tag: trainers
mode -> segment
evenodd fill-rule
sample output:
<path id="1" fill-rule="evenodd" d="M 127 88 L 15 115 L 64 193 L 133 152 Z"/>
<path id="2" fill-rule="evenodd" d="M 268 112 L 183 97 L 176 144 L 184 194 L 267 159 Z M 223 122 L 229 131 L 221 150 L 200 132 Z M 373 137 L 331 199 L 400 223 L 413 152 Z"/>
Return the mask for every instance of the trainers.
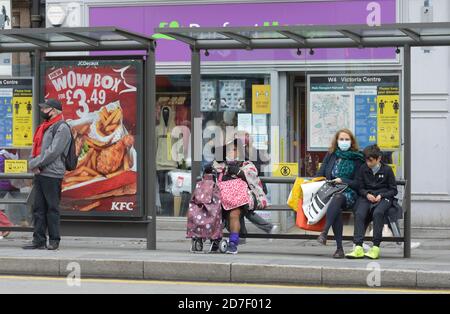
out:
<path id="1" fill-rule="evenodd" d="M 379 259 L 380 255 L 380 248 L 376 246 L 373 246 L 365 255 L 367 258 L 375 260 L 375 259 Z"/>
<path id="2" fill-rule="evenodd" d="M 270 234 L 278 234 L 279 229 L 278 226 L 274 225 L 271 229 L 269 233 Z"/>
<path id="3" fill-rule="evenodd" d="M 238 254 L 238 249 L 237 245 L 231 242 L 230 241 L 228 249 L 226 253 L 226 254 L 230 254 L 234 255 Z"/>
<path id="4" fill-rule="evenodd" d="M 356 246 L 353 252 L 346 254 L 346 258 L 351 259 L 363 259 L 365 256 L 364 250 L 362 246 Z"/>

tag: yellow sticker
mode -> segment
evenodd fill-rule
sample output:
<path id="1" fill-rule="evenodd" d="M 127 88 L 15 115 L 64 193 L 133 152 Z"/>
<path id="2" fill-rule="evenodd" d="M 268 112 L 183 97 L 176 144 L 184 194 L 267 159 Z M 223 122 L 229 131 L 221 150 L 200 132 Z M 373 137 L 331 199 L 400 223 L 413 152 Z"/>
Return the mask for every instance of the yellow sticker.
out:
<path id="1" fill-rule="evenodd" d="M 274 177 L 297 177 L 299 172 L 298 163 L 276 163 L 278 164 L 274 164 L 272 173 Z"/>
<path id="2" fill-rule="evenodd" d="M 33 100 L 32 95 L 32 90 L 26 89 L 21 90 L 15 90 L 14 95 L 12 100 L 13 114 L 13 145 L 17 147 L 27 147 L 32 146 L 33 137 L 32 134 L 32 104 Z"/>
<path id="3" fill-rule="evenodd" d="M 28 171 L 28 161 L 26 160 L 5 160 L 5 166 L 4 173 L 11 173 L 9 174 L 16 173 L 27 173 Z"/>
<path id="4" fill-rule="evenodd" d="M 253 114 L 271 114 L 271 86 L 269 85 L 253 85 L 252 88 L 252 110 Z"/>
<path id="5" fill-rule="evenodd" d="M 378 110 L 377 108 L 378 126 L 378 145 L 383 149 L 396 149 L 400 147 L 400 108 L 399 97 L 397 88 L 385 88 L 389 90 L 381 90 L 377 98 Z"/>

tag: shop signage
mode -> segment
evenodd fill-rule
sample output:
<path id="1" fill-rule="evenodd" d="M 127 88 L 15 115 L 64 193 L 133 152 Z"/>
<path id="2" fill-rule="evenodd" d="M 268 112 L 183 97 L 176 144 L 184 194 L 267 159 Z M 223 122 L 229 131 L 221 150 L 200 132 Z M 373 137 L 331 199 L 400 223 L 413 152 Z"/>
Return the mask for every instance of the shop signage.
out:
<path id="1" fill-rule="evenodd" d="M 67 173 L 63 181 L 62 206 L 65 214 L 107 216 L 138 216 L 141 210 L 138 205 L 138 163 L 137 140 L 138 110 L 141 101 L 142 83 L 142 62 L 135 60 L 81 61 L 47 61 L 43 63 L 44 83 L 44 96 L 59 99 L 63 105 L 63 114 L 71 126 L 74 133 L 79 160 L 77 169 Z"/>
<path id="2" fill-rule="evenodd" d="M 105 7 L 97 5 L 89 9 L 89 26 L 108 26 L 113 25 L 133 31 L 150 35 L 158 39 L 157 62 L 190 62 L 190 50 L 186 45 L 161 34 L 154 34 L 154 28 L 207 27 L 224 27 L 257 26 L 261 27 L 281 25 L 334 25 L 363 24 L 374 25 L 392 23 L 396 23 L 396 0 L 391 0 L 346 0 L 342 1 L 298 1 L 282 2 L 207 4 L 171 5 L 120 6 L 110 7 Z M 396 60 L 394 49 L 381 48 L 379 49 L 318 49 L 313 56 L 306 53 L 299 57 L 295 49 L 244 51 L 237 50 L 229 51 L 211 51 L 209 57 L 205 57 L 203 61 L 296 61 L 300 62 L 307 60 L 317 61 L 326 60 L 358 60 L 387 59 L 391 61 Z"/>
<path id="3" fill-rule="evenodd" d="M 269 85 L 253 85 L 252 88 L 252 110 L 254 114 L 271 114 L 271 86 Z"/>

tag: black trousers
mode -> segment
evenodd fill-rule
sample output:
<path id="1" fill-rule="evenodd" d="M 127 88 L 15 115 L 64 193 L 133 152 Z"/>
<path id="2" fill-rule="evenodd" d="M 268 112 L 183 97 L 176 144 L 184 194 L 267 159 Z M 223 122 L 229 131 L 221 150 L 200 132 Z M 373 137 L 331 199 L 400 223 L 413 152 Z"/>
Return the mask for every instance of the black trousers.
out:
<path id="1" fill-rule="evenodd" d="M 53 178 L 37 175 L 34 180 L 34 187 L 35 191 L 33 207 L 34 230 L 33 241 L 36 244 L 46 244 L 47 240 L 47 230 L 48 232 L 50 243 L 59 243 L 61 239 L 60 236 L 60 211 L 61 189 L 62 179 Z"/>
<path id="2" fill-rule="evenodd" d="M 336 243 L 338 249 L 343 249 L 343 230 L 344 226 L 343 223 L 342 214 L 343 210 L 347 207 L 347 202 L 345 196 L 341 193 L 336 193 L 332 198 L 328 207 L 326 215 L 326 225 L 324 231 L 325 234 L 328 234 L 330 228 L 332 227 Z"/>
<path id="3" fill-rule="evenodd" d="M 377 204 L 373 204 L 365 198 L 360 197 L 357 202 L 355 209 L 355 217 L 354 242 L 356 245 L 363 246 L 364 238 L 366 231 L 367 224 L 372 216 L 373 222 L 373 230 L 374 246 L 380 246 L 382 239 L 382 233 L 384 225 L 386 213 L 392 205 L 392 200 L 387 199 L 383 199 Z"/>

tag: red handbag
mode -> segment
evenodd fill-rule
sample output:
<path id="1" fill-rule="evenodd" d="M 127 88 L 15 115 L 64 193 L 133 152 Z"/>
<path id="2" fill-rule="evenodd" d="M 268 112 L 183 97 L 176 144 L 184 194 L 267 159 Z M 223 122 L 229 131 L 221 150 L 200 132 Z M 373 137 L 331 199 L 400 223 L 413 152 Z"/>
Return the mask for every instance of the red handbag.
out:
<path id="1" fill-rule="evenodd" d="M 223 175 L 222 173 L 219 178 L 219 182 L 217 184 L 220 190 L 223 209 L 227 211 L 239 208 L 250 203 L 250 200 L 248 192 L 248 186 L 246 182 L 241 179 L 235 179 L 226 181 L 222 181 Z"/>

